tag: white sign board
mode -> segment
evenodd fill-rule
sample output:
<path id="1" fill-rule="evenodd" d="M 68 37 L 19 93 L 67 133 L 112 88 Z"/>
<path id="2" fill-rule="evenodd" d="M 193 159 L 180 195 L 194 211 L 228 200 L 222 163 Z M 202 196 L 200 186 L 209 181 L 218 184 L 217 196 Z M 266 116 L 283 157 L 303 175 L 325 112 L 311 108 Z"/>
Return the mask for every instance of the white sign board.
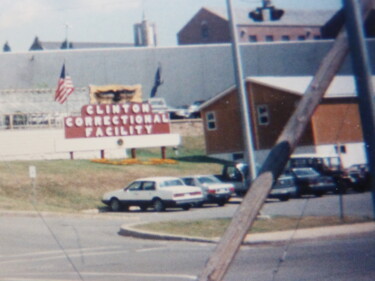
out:
<path id="1" fill-rule="evenodd" d="M 34 166 L 29 166 L 29 177 L 32 178 L 36 178 L 36 167 Z"/>

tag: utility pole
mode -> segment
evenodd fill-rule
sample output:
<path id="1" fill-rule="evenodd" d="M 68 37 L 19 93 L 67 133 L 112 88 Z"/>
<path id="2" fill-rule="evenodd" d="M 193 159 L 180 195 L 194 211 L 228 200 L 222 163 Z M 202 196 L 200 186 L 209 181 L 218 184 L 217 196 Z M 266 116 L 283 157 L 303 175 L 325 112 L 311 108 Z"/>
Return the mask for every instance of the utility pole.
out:
<path id="1" fill-rule="evenodd" d="M 249 167 L 250 180 L 254 180 L 257 175 L 252 134 L 251 111 L 249 114 L 249 105 L 247 96 L 244 84 L 243 74 L 240 50 L 238 42 L 238 35 L 236 30 L 236 26 L 233 9 L 232 10 L 231 0 L 227 0 L 228 17 L 230 26 L 232 42 L 232 47 L 235 77 L 237 89 L 239 100 L 241 107 L 241 112 L 243 133 L 244 151 L 244 160 L 248 163 Z"/>
<path id="2" fill-rule="evenodd" d="M 248 232 L 251 228 L 269 193 L 274 183 L 284 168 L 291 154 L 295 149 L 307 126 L 310 121 L 313 114 L 320 102 L 334 77 L 339 70 L 349 50 L 349 45 L 347 36 L 345 32 L 340 32 L 335 41 L 331 49 L 324 58 L 298 105 L 296 110 L 284 128 L 275 145 L 272 149 L 262 167 L 257 178 L 253 181 L 249 190 L 243 199 L 241 204 L 237 209 L 228 227 L 207 262 L 198 280 L 201 281 L 221 281 L 228 269 Z M 370 0 L 362 0 L 363 10 L 365 16 L 373 6 Z"/>
<path id="3" fill-rule="evenodd" d="M 374 95 L 374 90 L 371 77 L 371 70 L 363 27 L 363 22 L 360 5 L 356 0 L 343 0 L 344 9 L 345 11 L 346 27 L 348 35 L 350 50 L 352 61 L 353 70 L 355 77 L 357 91 L 359 102 L 359 108 L 361 119 L 362 129 L 370 172 L 370 180 L 372 193 L 373 209 L 373 218 L 375 221 L 375 136 L 375 117 L 374 112 L 375 108 Z"/>

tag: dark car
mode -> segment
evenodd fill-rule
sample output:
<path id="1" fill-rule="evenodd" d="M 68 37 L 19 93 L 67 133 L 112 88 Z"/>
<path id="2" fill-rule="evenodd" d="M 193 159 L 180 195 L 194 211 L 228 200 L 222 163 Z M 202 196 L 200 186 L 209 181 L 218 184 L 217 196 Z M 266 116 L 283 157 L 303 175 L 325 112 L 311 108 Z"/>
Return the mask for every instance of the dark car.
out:
<path id="1" fill-rule="evenodd" d="M 297 189 L 296 193 L 296 197 L 299 197 L 303 195 L 311 194 L 317 196 L 321 196 L 329 192 L 336 192 L 338 188 L 333 177 L 329 176 L 322 175 L 312 168 L 305 167 L 303 168 L 292 168 L 287 171 L 287 174 L 293 176 Z"/>
<path id="2" fill-rule="evenodd" d="M 282 174 L 278 179 L 272 189 L 268 197 L 269 198 L 279 199 L 281 201 L 286 201 L 293 197 L 297 196 L 296 195 L 297 190 L 293 176 Z"/>
<path id="3" fill-rule="evenodd" d="M 328 176 L 332 177 L 335 181 L 336 185 L 340 188 L 337 192 L 345 193 L 348 188 L 352 185 L 351 179 L 350 179 L 345 171 L 342 167 L 342 162 L 340 156 L 335 154 L 296 154 L 291 156 L 287 166 L 290 168 L 297 168 L 308 167 L 312 168 L 316 171 L 323 176 Z"/>
<path id="4" fill-rule="evenodd" d="M 346 172 L 348 176 L 351 180 L 353 189 L 358 192 L 362 192 L 366 191 L 370 189 L 370 177 L 369 166 L 366 164 L 357 164 L 350 166 L 346 171 Z"/>

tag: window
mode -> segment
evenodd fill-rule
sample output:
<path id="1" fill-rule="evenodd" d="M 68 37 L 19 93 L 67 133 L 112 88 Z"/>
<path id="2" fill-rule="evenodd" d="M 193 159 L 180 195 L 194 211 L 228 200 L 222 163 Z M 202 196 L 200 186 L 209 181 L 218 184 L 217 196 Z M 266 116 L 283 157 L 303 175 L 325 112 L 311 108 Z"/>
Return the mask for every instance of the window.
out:
<path id="1" fill-rule="evenodd" d="M 208 184 L 213 183 L 222 183 L 214 176 L 202 176 L 198 178 L 198 182 L 201 184 L 210 183 Z"/>
<path id="2" fill-rule="evenodd" d="M 147 191 L 148 190 L 155 190 L 155 183 L 153 182 L 144 182 L 143 185 L 143 190 Z"/>
<path id="3" fill-rule="evenodd" d="M 137 182 L 139 181 L 135 182 L 134 182 L 131 184 L 130 185 L 127 189 L 130 191 L 134 191 L 141 190 L 141 188 L 142 182 Z"/>
<path id="4" fill-rule="evenodd" d="M 172 180 L 166 180 L 159 183 L 159 185 L 162 189 L 164 187 L 177 186 L 183 186 L 185 185 L 183 181 L 179 179 L 174 179 Z"/>
<path id="5" fill-rule="evenodd" d="M 346 152 L 346 146 L 344 145 L 336 145 L 335 148 L 336 153 L 341 154 L 341 153 L 345 154 Z"/>
<path id="6" fill-rule="evenodd" d="M 301 41 L 305 40 L 306 39 L 305 35 L 299 35 L 297 39 Z"/>
<path id="7" fill-rule="evenodd" d="M 268 125 L 269 123 L 269 113 L 268 106 L 266 105 L 259 105 L 257 106 L 258 124 L 261 125 Z"/>
<path id="8" fill-rule="evenodd" d="M 249 42 L 257 42 L 257 36 L 255 35 L 249 35 Z"/>
<path id="9" fill-rule="evenodd" d="M 270 42 L 274 41 L 273 35 L 266 35 L 265 37 L 265 41 Z"/>
<path id="10" fill-rule="evenodd" d="M 243 179 L 243 178 L 240 172 L 237 168 L 233 166 L 229 166 L 224 172 L 224 174 L 226 178 L 234 181 L 242 181 Z"/>
<path id="11" fill-rule="evenodd" d="M 207 129 L 210 130 L 216 130 L 217 126 L 216 125 L 216 117 L 214 112 L 207 112 L 206 115 L 206 119 Z"/>
<path id="12" fill-rule="evenodd" d="M 322 38 L 321 37 L 320 35 L 314 35 L 314 40 L 318 40 Z"/>
<path id="13" fill-rule="evenodd" d="M 245 37 L 246 33 L 246 31 L 242 30 L 240 32 L 240 37 L 243 38 Z"/>
<path id="14" fill-rule="evenodd" d="M 193 186 L 195 185 L 194 182 L 193 178 L 183 178 L 183 180 L 186 185 Z"/>
<path id="15" fill-rule="evenodd" d="M 209 32 L 208 23 L 205 21 L 204 20 L 201 24 L 201 37 L 204 39 L 208 39 L 209 37 Z"/>
<path id="16" fill-rule="evenodd" d="M 282 35 L 281 40 L 284 41 L 290 41 L 290 36 L 288 35 Z"/>

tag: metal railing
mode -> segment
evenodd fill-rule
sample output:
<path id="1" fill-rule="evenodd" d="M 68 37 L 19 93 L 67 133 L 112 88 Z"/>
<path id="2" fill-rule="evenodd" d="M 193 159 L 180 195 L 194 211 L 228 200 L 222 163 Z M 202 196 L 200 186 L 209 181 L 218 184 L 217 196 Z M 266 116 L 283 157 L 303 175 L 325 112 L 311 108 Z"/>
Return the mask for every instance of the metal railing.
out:
<path id="1" fill-rule="evenodd" d="M 43 128 L 63 128 L 63 122 L 65 117 L 73 114 L 61 113 L 14 113 L 12 114 L 4 114 L 0 115 L 0 130 L 26 129 Z"/>

